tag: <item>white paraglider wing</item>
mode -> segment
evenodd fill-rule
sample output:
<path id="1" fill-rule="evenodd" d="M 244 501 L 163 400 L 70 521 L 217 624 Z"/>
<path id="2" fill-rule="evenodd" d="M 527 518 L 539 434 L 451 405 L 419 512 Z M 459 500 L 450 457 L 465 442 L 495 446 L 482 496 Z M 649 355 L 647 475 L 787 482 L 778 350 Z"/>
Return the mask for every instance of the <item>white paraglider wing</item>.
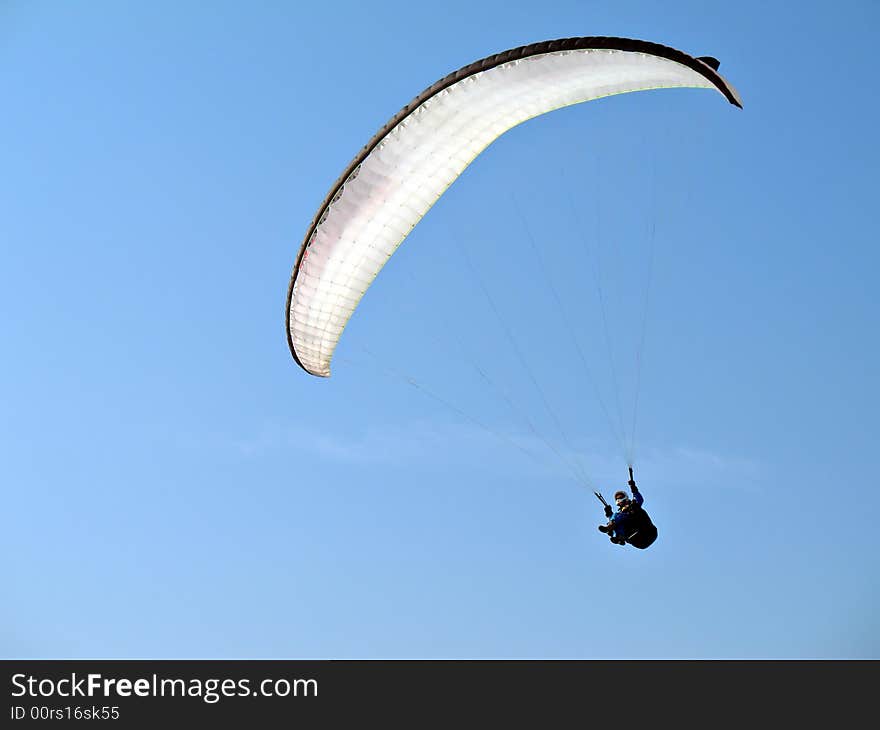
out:
<path id="1" fill-rule="evenodd" d="M 428 88 L 395 116 L 367 144 L 334 185 L 312 223 L 302 244 L 290 281 L 286 309 L 288 345 L 296 362 L 313 375 L 329 377 L 331 359 L 342 333 L 358 303 L 386 262 L 421 218 L 481 151 L 507 130 L 531 118 L 559 108 L 607 96 L 649 89 L 686 87 L 716 89 L 734 105 L 741 106 L 737 92 L 716 72 L 718 62 L 712 57 L 694 58 L 674 49 L 642 41 L 601 37 L 564 39 L 521 47 L 470 64 Z"/>

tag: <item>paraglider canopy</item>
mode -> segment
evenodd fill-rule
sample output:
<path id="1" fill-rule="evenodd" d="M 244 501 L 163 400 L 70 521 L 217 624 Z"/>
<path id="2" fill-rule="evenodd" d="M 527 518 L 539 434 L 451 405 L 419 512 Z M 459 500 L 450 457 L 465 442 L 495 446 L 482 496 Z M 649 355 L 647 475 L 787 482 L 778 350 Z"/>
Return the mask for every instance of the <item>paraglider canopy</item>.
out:
<path id="1" fill-rule="evenodd" d="M 736 91 L 717 71 L 719 63 L 713 56 L 694 57 L 674 49 L 646 41 L 608 37 L 581 37 L 542 42 L 513 49 L 471 63 L 430 86 L 389 120 L 355 157 L 329 191 L 307 231 L 291 275 L 285 311 L 288 344 L 294 360 L 310 374 L 327 377 L 337 342 L 360 300 L 388 259 L 428 210 L 483 149 L 504 132 L 529 119 L 555 109 L 616 94 L 652 89 L 685 87 L 715 89 L 733 105 L 742 106 Z"/>

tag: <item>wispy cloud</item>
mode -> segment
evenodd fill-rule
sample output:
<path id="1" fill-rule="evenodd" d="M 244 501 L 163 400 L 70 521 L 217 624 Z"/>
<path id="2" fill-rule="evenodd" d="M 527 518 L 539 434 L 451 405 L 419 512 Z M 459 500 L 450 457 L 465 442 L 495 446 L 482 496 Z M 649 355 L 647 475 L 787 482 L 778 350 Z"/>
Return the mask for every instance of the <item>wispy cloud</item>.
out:
<path id="1" fill-rule="evenodd" d="M 677 446 L 667 449 L 647 449 L 639 465 L 641 474 L 651 479 L 652 483 L 665 489 L 691 489 L 703 487 L 710 484 L 715 487 L 739 489 L 745 491 L 757 491 L 760 484 L 769 478 L 769 468 L 756 460 L 742 455 L 720 453 L 703 448 L 691 446 Z"/>
<path id="2" fill-rule="evenodd" d="M 506 470 L 522 468 L 522 462 L 528 462 L 532 455 L 539 470 L 541 462 L 549 462 L 552 470 L 552 460 L 541 458 L 541 449 L 547 451 L 546 445 L 534 443 L 518 434 L 499 431 L 490 432 L 469 423 L 435 423 L 424 421 L 418 421 L 407 424 L 375 426 L 356 434 L 322 431 L 297 425 L 275 429 L 265 429 L 255 436 L 237 441 L 236 447 L 242 455 L 252 457 L 265 452 L 284 448 L 307 452 L 316 458 L 355 464 L 382 464 L 394 466 L 467 464 L 477 462 L 502 468 L 507 464 Z"/>
<path id="3" fill-rule="evenodd" d="M 397 425 L 381 424 L 359 433 L 329 432 L 297 425 L 265 429 L 253 437 L 239 440 L 235 445 L 241 455 L 250 458 L 281 449 L 308 453 L 314 459 L 354 465 L 379 465 L 396 468 L 435 468 L 459 466 L 502 475 L 514 475 L 581 483 L 590 489 L 622 486 L 628 476 L 617 451 L 603 442 L 580 440 L 575 449 L 569 449 L 549 439 L 500 427 L 491 430 L 470 423 L 416 421 Z M 661 488 L 692 489 L 709 483 L 749 490 L 765 479 L 767 469 L 754 460 L 737 455 L 720 453 L 687 444 L 668 448 L 646 448 L 636 467 L 636 477 Z"/>

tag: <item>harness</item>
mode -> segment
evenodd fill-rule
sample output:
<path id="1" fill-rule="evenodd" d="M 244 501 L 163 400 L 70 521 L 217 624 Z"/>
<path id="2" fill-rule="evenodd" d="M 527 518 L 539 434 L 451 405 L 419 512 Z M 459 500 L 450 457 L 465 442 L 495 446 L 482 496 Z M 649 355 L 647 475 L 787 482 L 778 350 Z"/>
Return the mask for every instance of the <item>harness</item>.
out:
<path id="1" fill-rule="evenodd" d="M 657 538 L 657 529 L 651 520 L 647 512 L 634 500 L 627 499 L 625 503 L 618 509 L 618 515 L 624 515 L 627 521 L 633 523 L 629 526 L 632 531 L 623 538 L 624 542 L 640 549 L 648 548 Z M 608 528 L 615 528 L 615 519 L 610 506 L 599 492 L 593 492 L 603 505 L 606 515 L 609 519 Z M 630 467 L 630 480 L 633 481 L 632 468 Z M 616 538 L 612 537 L 612 541 L 616 541 Z"/>

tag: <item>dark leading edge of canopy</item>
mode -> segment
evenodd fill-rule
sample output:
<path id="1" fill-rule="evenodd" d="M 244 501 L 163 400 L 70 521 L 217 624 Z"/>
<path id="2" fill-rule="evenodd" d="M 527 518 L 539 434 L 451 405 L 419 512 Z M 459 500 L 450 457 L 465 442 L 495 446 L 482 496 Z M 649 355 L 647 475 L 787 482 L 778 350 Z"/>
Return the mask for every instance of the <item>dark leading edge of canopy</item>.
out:
<path id="1" fill-rule="evenodd" d="M 614 37 L 578 37 L 540 42 L 508 50 L 482 59 L 465 66 L 441 79 L 423 91 L 389 120 L 360 151 L 333 185 L 317 212 L 309 228 L 298 253 L 289 284 L 285 310 L 285 320 L 288 344 L 291 354 L 298 365 L 308 372 L 295 351 L 290 332 L 290 307 L 294 285 L 302 258 L 319 221 L 333 199 L 352 173 L 391 130 L 426 100 L 467 77 L 513 61 L 548 53 L 573 50 L 602 49 L 643 53 L 668 59 L 685 65 L 707 78 L 733 105 L 742 108 L 742 104 L 734 92 L 717 72 L 718 60 L 709 56 L 696 58 L 678 50 L 652 42 Z"/>

